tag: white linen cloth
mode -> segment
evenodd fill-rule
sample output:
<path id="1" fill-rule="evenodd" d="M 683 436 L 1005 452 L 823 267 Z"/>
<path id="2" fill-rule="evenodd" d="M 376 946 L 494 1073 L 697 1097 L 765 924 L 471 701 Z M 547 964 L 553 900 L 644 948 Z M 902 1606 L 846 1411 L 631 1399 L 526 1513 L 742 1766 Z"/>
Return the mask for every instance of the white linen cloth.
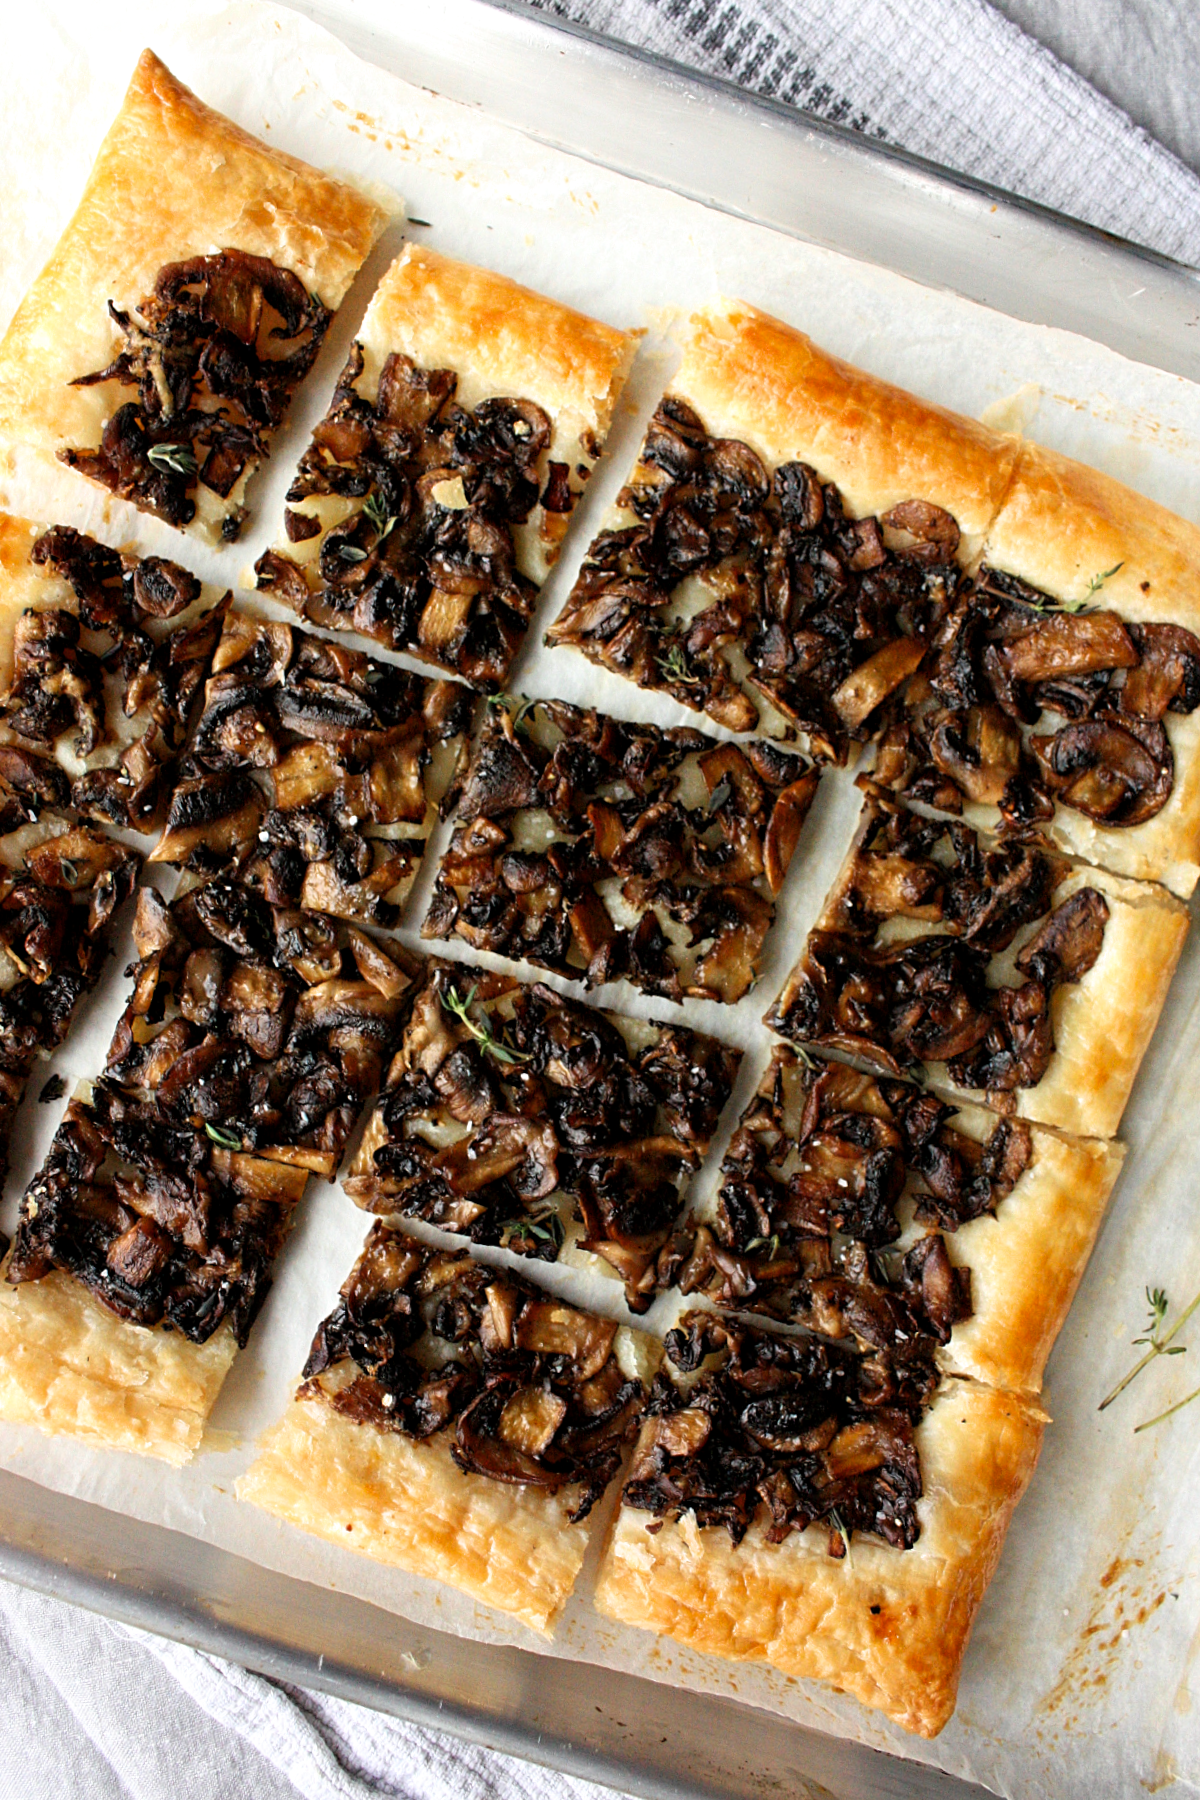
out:
<path id="1" fill-rule="evenodd" d="M 1200 265 L 1200 179 L 1113 104 L 983 0 L 529 0 L 529 4 L 730 80 L 1009 189 L 1185 261 Z M 198 1652 L 124 1628 L 37 1595 L 0 1583 L 0 1671 L 5 1699 L 5 1748 L 0 1760 L 0 1800 L 296 1800 L 372 1800 L 602 1800 L 610 1791 L 321 1695 L 287 1689 Z M 1132 13 L 1167 19 L 1189 0 L 1089 0 L 1089 30 L 1100 12 L 1125 31 Z M 1188 71 L 1164 62 L 1161 81 L 1183 93 Z"/>

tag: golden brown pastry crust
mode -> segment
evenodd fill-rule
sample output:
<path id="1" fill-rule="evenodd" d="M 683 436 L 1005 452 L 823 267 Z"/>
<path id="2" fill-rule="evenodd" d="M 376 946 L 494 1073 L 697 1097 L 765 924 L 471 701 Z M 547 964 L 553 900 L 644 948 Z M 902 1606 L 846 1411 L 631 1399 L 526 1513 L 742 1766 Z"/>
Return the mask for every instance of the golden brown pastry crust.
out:
<path id="1" fill-rule="evenodd" d="M 984 561 L 1063 601 L 1087 600 L 1132 621 L 1174 623 L 1200 635 L 1200 528 L 1102 473 L 1035 444 L 1024 444 L 1017 461 L 1013 482 L 987 534 Z M 1050 830 L 1067 851 L 1129 875 L 1159 879 L 1186 897 L 1200 876 L 1200 714 L 1167 713 L 1163 720 L 1175 758 L 1175 785 L 1164 809 L 1140 825 L 1107 828 L 1066 807 L 1057 808 Z"/>
<path id="2" fill-rule="evenodd" d="M 829 1682 L 922 1736 L 936 1736 L 953 1713 L 960 1668 L 973 1618 L 997 1562 L 1008 1522 L 1036 1466 L 1046 1415 L 1026 1400 L 963 1380 L 946 1380 L 916 1433 L 925 1492 L 918 1506 L 922 1529 L 917 1544 L 907 1552 L 855 1537 L 847 1559 L 829 1557 L 827 1531 L 812 1529 L 775 1546 L 766 1542 L 760 1522 L 735 1549 L 723 1528 L 698 1528 L 691 1513 L 651 1534 L 651 1515 L 622 1505 L 600 1569 L 594 1604 L 605 1615 L 673 1638 L 693 1649 L 733 1659 L 765 1661 L 789 1675 Z"/>
<path id="3" fill-rule="evenodd" d="M 71 380 L 107 365 L 115 331 L 106 309 L 110 298 L 120 309 L 138 305 L 165 264 L 229 248 L 264 257 L 290 270 L 332 311 L 337 308 L 387 219 L 381 207 L 351 187 L 266 146 L 198 100 L 148 49 L 140 58 L 125 100 L 97 156 L 78 208 L 34 285 L 19 306 L 0 348 L 0 435 L 53 454 L 62 446 L 94 444 L 113 404 L 111 387 L 71 388 Z"/>
<path id="4" fill-rule="evenodd" d="M 418 1441 L 350 1420 L 319 1399 L 297 1399 L 263 1440 L 259 1457 L 237 1484 L 237 1495 L 332 1543 L 461 1588 L 476 1599 L 510 1613 L 538 1631 L 547 1633 L 574 1586 L 588 1543 L 589 1525 L 568 1523 L 577 1492 L 568 1488 L 555 1493 L 526 1486 L 513 1486 L 459 1469 L 442 1439 Z"/>
<path id="5" fill-rule="evenodd" d="M 65 1433 L 104 1447 L 143 1453 L 180 1466 L 191 1458 L 238 1347 L 227 1324 L 202 1346 L 177 1333 L 126 1322 L 91 1298 L 82 1284 L 57 1271 L 37 1282 L 14 1287 L 0 1281 L 0 1417 L 55 1433 Z"/>
<path id="6" fill-rule="evenodd" d="M 711 436 L 735 437 L 748 444 L 771 466 L 796 459 L 812 465 L 823 480 L 836 484 L 852 516 L 879 514 L 907 499 L 924 499 L 947 510 L 958 523 L 963 539 L 959 554 L 967 561 L 979 547 L 1011 479 L 1019 441 L 912 395 L 822 351 L 802 333 L 742 302 L 725 302 L 695 314 L 683 361 L 670 390 L 694 406 Z"/>
<path id="7" fill-rule="evenodd" d="M 1000 1201 L 995 1214 L 984 1214 L 945 1236 L 951 1262 L 971 1268 L 972 1317 L 956 1325 L 938 1359 L 944 1369 L 1005 1391 L 1039 1393 L 1048 1356 L 1059 1334 L 1088 1261 L 1125 1156 L 1125 1146 L 1115 1142 L 1073 1138 L 1035 1126 L 1031 1159 L 1011 1191 Z M 968 1105 L 952 1119 L 953 1128 L 983 1140 L 995 1122 L 985 1108 Z M 897 1248 L 905 1248 L 921 1227 L 901 1238 Z"/>

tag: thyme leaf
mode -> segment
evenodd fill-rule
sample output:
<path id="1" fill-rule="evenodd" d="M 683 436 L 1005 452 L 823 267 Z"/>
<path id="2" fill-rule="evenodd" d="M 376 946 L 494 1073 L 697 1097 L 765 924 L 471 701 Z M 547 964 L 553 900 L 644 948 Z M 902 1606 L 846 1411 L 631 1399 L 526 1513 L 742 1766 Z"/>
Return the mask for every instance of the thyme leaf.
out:
<path id="1" fill-rule="evenodd" d="M 239 1136 L 226 1132 L 206 1121 L 205 1126 L 206 1134 L 212 1141 L 229 1150 L 240 1151 L 242 1147 L 242 1140 Z"/>
<path id="2" fill-rule="evenodd" d="M 1109 579 L 1116 575 L 1123 566 L 1123 562 L 1119 562 L 1108 570 L 1093 575 L 1090 580 L 1086 592 L 1088 597 L 1097 593 Z"/>
<path id="3" fill-rule="evenodd" d="M 169 443 L 151 445 L 146 453 L 149 461 L 157 470 L 193 477 L 197 472 L 197 462 L 191 447 L 185 443 Z"/>
<path id="4" fill-rule="evenodd" d="M 712 814 L 724 806 L 730 799 L 733 791 L 732 784 L 729 776 L 725 774 L 712 790 L 708 803 L 708 812 Z"/>
<path id="5" fill-rule="evenodd" d="M 848 1568 L 852 1568 L 851 1544 L 849 1533 L 836 1508 L 831 1508 L 828 1516 L 832 1528 L 837 1532 L 841 1539 L 844 1547 L 844 1557 Z"/>
<path id="6" fill-rule="evenodd" d="M 661 673 L 670 681 L 687 686 L 702 687 L 705 679 L 691 669 L 682 646 L 677 642 L 671 644 L 665 652 L 656 656 L 655 661 Z"/>
<path id="7" fill-rule="evenodd" d="M 362 510 L 363 514 L 379 539 L 386 538 L 397 524 L 397 517 L 387 513 L 383 495 L 377 490 L 373 490 L 367 500 Z"/>
<path id="8" fill-rule="evenodd" d="M 523 722 L 539 702 L 535 699 L 514 696 L 501 692 L 486 696 L 486 704 L 490 709 L 507 711 L 511 716 L 514 732 L 528 732 Z"/>
<path id="9" fill-rule="evenodd" d="M 1173 1340 L 1200 1306 L 1200 1292 L 1186 1306 L 1170 1330 L 1164 1333 L 1162 1329 L 1169 1309 L 1169 1299 L 1164 1289 L 1147 1287 L 1145 1291 L 1149 1310 L 1149 1316 L 1144 1334 L 1133 1340 L 1134 1346 L 1147 1345 L 1146 1353 L 1100 1403 L 1098 1410 L 1104 1411 L 1155 1358 L 1161 1355 L 1176 1355 L 1185 1353 L 1186 1345 L 1173 1345 Z M 1150 1424 L 1158 1423 L 1156 1419 L 1146 1422 Z"/>
<path id="10" fill-rule="evenodd" d="M 490 1055 L 503 1066 L 511 1066 L 531 1061 L 530 1054 L 512 1048 L 494 1035 L 488 1021 L 478 1022 L 470 1017 L 469 1010 L 474 1001 L 479 986 L 475 982 L 463 999 L 454 986 L 448 987 L 440 996 L 442 1008 L 459 1020 L 485 1053 Z"/>
<path id="11" fill-rule="evenodd" d="M 556 1249 L 560 1249 L 565 1241 L 565 1233 L 561 1217 L 556 1211 L 551 1211 L 527 1218 L 518 1218 L 505 1221 L 501 1227 L 503 1247 L 509 1247 L 512 1237 L 530 1236 L 538 1241 L 552 1243 Z"/>
<path id="12" fill-rule="evenodd" d="M 368 552 L 355 545 L 348 543 L 343 543 L 338 546 L 337 553 L 341 561 L 350 564 L 356 564 L 366 560 Z"/>

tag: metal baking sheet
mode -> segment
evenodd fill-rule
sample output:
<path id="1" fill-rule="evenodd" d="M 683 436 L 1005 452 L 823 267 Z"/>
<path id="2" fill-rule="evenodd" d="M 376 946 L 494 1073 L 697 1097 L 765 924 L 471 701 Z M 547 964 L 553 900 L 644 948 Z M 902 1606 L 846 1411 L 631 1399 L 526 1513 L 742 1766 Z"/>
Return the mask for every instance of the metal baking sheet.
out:
<path id="1" fill-rule="evenodd" d="M 727 214 L 844 253 L 1027 321 L 1069 329 L 1173 375 L 1200 378 L 1200 290 L 1194 273 L 762 101 L 481 0 L 347 0 L 297 7 L 371 62 L 588 161 L 703 202 Z M 655 1683 L 503 1644 L 483 1644 L 413 1623 L 353 1597 L 264 1568 L 216 1546 L 41 1487 L 0 1469 L 0 1573 L 297 1682 L 317 1686 L 647 1795 L 742 1794 L 948 1795 L 978 1791 L 943 1775 L 708 1694 Z M 616 256 L 638 253 L 628 242 L 613 246 Z"/>

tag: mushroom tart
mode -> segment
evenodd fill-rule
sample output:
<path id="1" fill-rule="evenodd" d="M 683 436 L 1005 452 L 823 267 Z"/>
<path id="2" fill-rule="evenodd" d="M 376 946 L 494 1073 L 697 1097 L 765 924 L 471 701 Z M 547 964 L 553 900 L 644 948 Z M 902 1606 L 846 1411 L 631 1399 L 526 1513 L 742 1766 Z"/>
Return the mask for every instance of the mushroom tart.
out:
<path id="1" fill-rule="evenodd" d="M 965 568 L 976 553 L 1010 476 L 1016 445 L 970 420 L 960 419 L 829 357 L 792 328 L 739 303 L 696 314 L 680 371 L 653 418 L 636 468 L 594 543 L 548 643 L 573 646 L 607 668 L 707 713 L 731 730 L 805 739 L 814 756 L 838 762 L 885 723 L 932 638 L 954 606 Z"/>
<path id="2" fill-rule="evenodd" d="M 217 1394 L 239 1346 L 244 1345 L 270 1285 L 272 1265 L 309 1177 L 305 1168 L 227 1148 L 190 1124 L 177 1122 L 156 1105 L 102 1080 L 72 1099 L 41 1169 L 25 1194 L 0 1296 L 0 1417 L 181 1464 L 195 1452 Z"/>
<path id="3" fill-rule="evenodd" d="M 37 824 L 24 821 L 24 797 L 8 798 L 0 788 L 0 1189 L 6 1176 L 13 1122 L 38 1057 L 46 1057 L 64 1041 L 81 1000 L 96 984 L 107 956 L 115 914 L 134 889 L 141 863 L 138 853 L 87 827 L 44 816 Z"/>
<path id="4" fill-rule="evenodd" d="M 131 1096 L 154 1102 L 160 1114 L 174 1124 L 191 1126 L 225 1149 L 266 1156 L 332 1180 L 363 1105 L 380 1083 L 417 981 L 418 961 L 394 942 L 385 947 L 355 928 L 315 914 L 271 905 L 241 885 L 217 877 L 168 905 L 148 886 L 139 891 L 134 936 L 139 960 L 130 967 L 134 987 L 107 1054 L 106 1078 Z"/>
<path id="5" fill-rule="evenodd" d="M 258 585 L 324 626 L 359 631 L 394 649 L 408 650 L 480 687 L 494 688 L 504 682 L 582 489 L 598 457 L 639 335 L 613 329 L 493 273 L 409 244 L 384 277 L 371 302 L 325 418 L 318 425 L 288 493 L 284 540 L 256 564 Z"/>
<path id="6" fill-rule="evenodd" d="M 1123 1159 L 1123 1145 L 1070 1137 L 971 1105 L 954 1106 L 909 1082 L 882 1079 L 779 1045 L 729 1144 L 716 1195 L 695 1207 L 659 1257 L 659 1281 L 741 1313 L 761 1313 L 808 1328 L 864 1357 L 886 1387 L 913 1361 L 1013 1391 L 1039 1392 L 1043 1370 L 1087 1261 Z"/>
<path id="7" fill-rule="evenodd" d="M 639 1332 L 566 1304 L 504 1269 L 480 1266 L 465 1253 L 431 1249 L 390 1225 L 375 1224 L 333 1310 L 317 1330 L 297 1395 L 237 1488 L 238 1496 L 338 1545 L 450 1584 L 547 1632 L 574 1587 L 588 1547 L 590 1514 L 623 1462 L 659 1358 L 659 1346 Z"/>
<path id="8" fill-rule="evenodd" d="M 164 834 L 148 860 L 179 865 L 201 880 L 218 873 L 234 875 L 270 903 L 390 927 L 415 877 L 440 798 L 452 796 L 457 758 L 464 753 L 472 701 L 471 691 L 452 681 L 430 680 L 281 622 L 236 610 L 227 615 L 200 714 L 171 797 Z"/>
<path id="9" fill-rule="evenodd" d="M 21 796 L 31 819 L 45 806 L 69 807 L 86 817 L 142 832 L 161 820 L 173 764 L 199 700 L 230 598 L 219 597 L 182 566 L 159 557 L 122 553 L 62 525 L 43 531 L 27 521 L 0 514 L 0 781 Z"/>
<path id="10" fill-rule="evenodd" d="M 1036 1465 L 1045 1419 L 1033 1401 L 966 1380 L 937 1377 L 931 1363 L 910 1367 L 902 1381 L 881 1386 L 879 1365 L 817 1338 L 771 1336 L 707 1313 L 693 1313 L 666 1337 L 666 1358 L 653 1386 L 598 1581 L 595 1603 L 602 1614 L 727 1658 L 767 1661 L 788 1675 L 827 1681 L 921 1735 L 935 1736 L 953 1712 L 958 1675 L 973 1617 L 997 1561 L 1009 1521 Z"/>
<path id="11" fill-rule="evenodd" d="M 570 1001 L 548 987 L 446 963 L 431 963 L 343 1186 L 359 1205 L 382 1214 L 406 1215 L 539 1260 L 586 1257 L 621 1276 L 630 1308 L 644 1312 L 655 1295 L 655 1260 L 674 1225 L 688 1181 L 704 1156 L 740 1064 L 740 1051 L 685 1026 L 638 1020 Z"/>
<path id="12" fill-rule="evenodd" d="M 766 1015 L 766 1022 L 794 1042 L 840 1051 L 885 1074 L 916 1076 L 952 1096 L 980 1097 L 999 1110 L 1094 1138 L 1114 1135 L 1163 1005 L 1188 927 L 1188 909 L 1165 888 L 1078 865 L 1021 837 L 993 838 L 955 820 L 926 818 L 871 794 L 848 858 L 783 992 Z"/>
<path id="13" fill-rule="evenodd" d="M 696 731 L 627 723 L 564 702 L 498 700 L 489 706 L 458 801 L 456 829 L 438 874 L 422 935 L 460 938 L 472 946 L 538 964 L 595 985 L 619 978 L 655 995 L 736 1001 L 753 985 L 779 893 L 817 787 L 818 769 L 766 742 L 720 743 Z"/>
<path id="14" fill-rule="evenodd" d="M 1125 874 L 1160 879 L 1186 898 L 1200 871 L 1200 529 L 1099 473 L 1032 444 L 1022 446 L 1011 485 L 986 536 L 982 565 L 941 625 L 925 666 L 879 747 L 875 776 L 897 792 L 990 827 L 1043 829 L 1066 851 Z"/>
<path id="15" fill-rule="evenodd" d="M 246 484 L 319 350 L 326 328 L 387 219 L 366 196 L 289 156 L 273 151 L 200 102 L 150 51 L 144 51 L 117 119 L 103 143 L 74 216 L 0 342 L 0 435 L 59 460 L 145 512 L 216 541 L 236 538 L 244 517 Z"/>

